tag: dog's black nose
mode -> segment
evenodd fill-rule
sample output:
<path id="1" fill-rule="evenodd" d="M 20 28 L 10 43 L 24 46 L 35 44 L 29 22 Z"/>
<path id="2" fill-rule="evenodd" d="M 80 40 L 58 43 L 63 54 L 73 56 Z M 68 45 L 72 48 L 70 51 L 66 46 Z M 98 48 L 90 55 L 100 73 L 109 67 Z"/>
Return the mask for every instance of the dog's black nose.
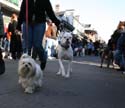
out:
<path id="1" fill-rule="evenodd" d="M 66 41 L 67 45 L 68 44 L 70 43 L 68 38 Z"/>
<path id="2" fill-rule="evenodd" d="M 28 64 L 26 64 L 25 67 L 28 67 Z"/>

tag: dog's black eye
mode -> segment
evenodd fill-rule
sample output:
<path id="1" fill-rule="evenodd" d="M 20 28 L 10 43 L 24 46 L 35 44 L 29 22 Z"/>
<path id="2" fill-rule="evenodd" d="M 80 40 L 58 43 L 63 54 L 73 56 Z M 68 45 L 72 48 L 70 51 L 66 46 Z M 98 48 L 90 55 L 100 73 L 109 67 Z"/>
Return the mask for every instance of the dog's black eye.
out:
<path id="1" fill-rule="evenodd" d="M 31 63 L 29 63 L 27 64 L 31 66 Z"/>

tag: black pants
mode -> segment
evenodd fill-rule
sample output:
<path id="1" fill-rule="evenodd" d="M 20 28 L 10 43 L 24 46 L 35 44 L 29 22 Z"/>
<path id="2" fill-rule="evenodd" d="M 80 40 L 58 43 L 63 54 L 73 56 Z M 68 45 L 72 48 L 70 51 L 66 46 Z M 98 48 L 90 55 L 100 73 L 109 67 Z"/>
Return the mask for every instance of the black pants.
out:
<path id="1" fill-rule="evenodd" d="M 0 47 L 0 75 L 4 73 L 5 71 L 5 63 L 2 57 L 2 51 Z"/>

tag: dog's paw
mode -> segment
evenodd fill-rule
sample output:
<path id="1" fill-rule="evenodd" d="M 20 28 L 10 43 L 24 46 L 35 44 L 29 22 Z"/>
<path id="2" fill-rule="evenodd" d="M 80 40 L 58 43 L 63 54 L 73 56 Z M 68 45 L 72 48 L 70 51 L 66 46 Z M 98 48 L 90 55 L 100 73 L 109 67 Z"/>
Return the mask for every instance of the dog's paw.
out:
<path id="1" fill-rule="evenodd" d="M 42 80 L 39 80 L 36 84 L 36 88 L 41 88 L 42 86 Z"/>
<path id="2" fill-rule="evenodd" d="M 102 68 L 102 65 L 99 67 Z"/>
<path id="3" fill-rule="evenodd" d="M 66 75 L 65 73 L 67 72 L 63 71 L 62 72 L 61 74 L 64 78 Z"/>
<path id="4" fill-rule="evenodd" d="M 62 73 L 60 71 L 56 73 L 56 75 L 60 75 Z"/>
<path id="5" fill-rule="evenodd" d="M 62 73 L 62 76 L 65 77 L 66 77 L 66 75 Z"/>
<path id="6" fill-rule="evenodd" d="M 25 93 L 32 94 L 34 92 L 32 88 L 30 87 L 29 87 L 25 89 Z"/>
<path id="7" fill-rule="evenodd" d="M 21 84 L 21 79 L 20 80 L 19 78 L 18 83 Z"/>
<path id="8" fill-rule="evenodd" d="M 70 76 L 71 75 L 67 74 L 66 73 L 65 78 L 69 78 Z"/>

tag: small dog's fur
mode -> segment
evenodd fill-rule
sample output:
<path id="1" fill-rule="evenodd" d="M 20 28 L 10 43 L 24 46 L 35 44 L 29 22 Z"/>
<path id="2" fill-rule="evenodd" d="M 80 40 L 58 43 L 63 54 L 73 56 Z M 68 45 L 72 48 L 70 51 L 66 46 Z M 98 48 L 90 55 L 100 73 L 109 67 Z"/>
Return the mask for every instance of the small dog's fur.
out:
<path id="1" fill-rule="evenodd" d="M 61 32 L 59 38 L 59 42 L 57 50 L 58 55 L 59 65 L 60 65 L 59 72 L 56 73 L 59 75 L 61 74 L 62 76 L 67 78 L 70 77 L 70 73 L 72 70 L 72 66 L 73 54 L 73 50 L 71 46 L 72 42 L 72 34 L 69 32 L 68 32 L 64 31 L 66 32 Z M 68 60 L 68 68 L 66 73 L 65 70 L 64 66 L 62 62 L 64 62 L 61 60 Z"/>
<path id="2" fill-rule="evenodd" d="M 28 93 L 33 93 L 36 89 L 37 88 L 42 87 L 43 73 L 40 67 L 35 61 L 35 60 L 26 54 L 23 54 L 20 59 L 19 62 L 18 69 L 19 81 L 18 81 L 20 85 L 21 83 L 22 88 L 24 88 L 25 92 Z"/>
<path id="3" fill-rule="evenodd" d="M 101 57 L 101 65 L 100 66 L 102 69 L 104 61 L 108 62 L 107 63 L 107 68 L 109 68 L 110 64 L 113 66 L 114 69 L 114 64 L 113 63 L 114 59 L 113 55 L 113 51 L 112 51 L 107 48 L 105 48 L 103 52 L 102 50 Z"/>

